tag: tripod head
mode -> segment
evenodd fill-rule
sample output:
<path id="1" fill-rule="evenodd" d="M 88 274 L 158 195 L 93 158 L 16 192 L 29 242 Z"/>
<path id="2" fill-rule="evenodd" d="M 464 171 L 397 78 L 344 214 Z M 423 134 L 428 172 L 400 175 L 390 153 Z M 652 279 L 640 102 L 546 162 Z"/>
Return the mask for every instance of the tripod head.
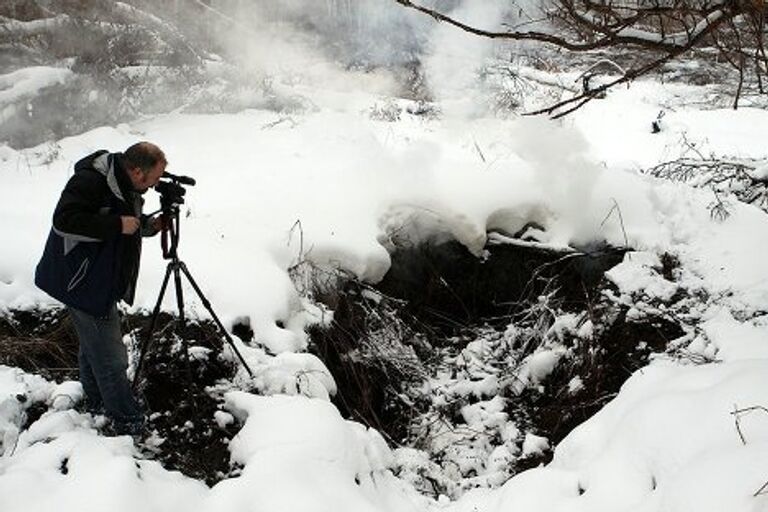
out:
<path id="1" fill-rule="evenodd" d="M 166 171 L 155 186 L 155 190 L 160 194 L 162 225 L 162 231 L 161 242 L 164 259 L 178 259 L 177 251 L 180 235 L 180 205 L 184 203 L 184 198 L 186 191 L 183 185 L 194 186 L 197 180 L 187 176 L 174 175 Z"/>
<path id="2" fill-rule="evenodd" d="M 174 175 L 166 171 L 161 177 L 159 182 L 155 185 L 155 189 L 160 195 L 161 210 L 165 213 L 169 213 L 173 209 L 178 209 L 178 206 L 184 203 L 184 198 L 186 191 L 183 185 L 194 186 L 197 180 L 187 176 Z"/>

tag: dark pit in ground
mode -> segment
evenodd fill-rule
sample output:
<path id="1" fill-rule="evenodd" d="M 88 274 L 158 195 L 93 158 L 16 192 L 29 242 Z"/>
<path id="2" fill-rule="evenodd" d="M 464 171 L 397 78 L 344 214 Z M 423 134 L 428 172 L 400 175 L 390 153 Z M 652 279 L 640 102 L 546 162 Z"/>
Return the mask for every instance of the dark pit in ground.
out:
<path id="1" fill-rule="evenodd" d="M 402 398 L 407 387 L 418 386 L 443 348 L 459 351 L 483 329 L 502 329 L 527 312 L 544 295 L 550 295 L 562 312 L 586 313 L 595 326 L 594 339 L 588 344 L 574 340 L 577 356 L 556 368 L 544 384 L 544 392 L 529 390 L 509 399 L 508 414 L 519 425 L 548 438 L 553 445 L 607 403 L 635 370 L 645 365 L 651 353 L 665 350 L 667 342 L 684 334 L 681 327 L 659 318 L 628 321 L 627 308 L 603 299 L 601 291 L 608 286 L 603 273 L 621 262 L 627 249 L 603 247 L 580 253 L 561 252 L 534 246 L 490 245 L 484 258 L 478 258 L 456 241 L 437 245 L 428 244 L 397 250 L 392 256 L 392 266 L 382 282 L 373 287 L 351 280 L 332 290 L 318 290 L 316 296 L 334 310 L 334 320 L 328 328 L 313 328 L 311 349 L 326 363 L 340 387 L 335 402 L 344 415 L 380 430 L 394 444 L 407 445 L 411 442 L 409 425 L 426 405 Z M 517 471 L 546 462 L 552 453 L 519 461 Z M 395 325 L 401 344 L 399 349 L 380 336 Z M 578 394 L 568 393 L 568 384 L 575 375 L 581 376 L 584 388 Z"/>
<path id="2" fill-rule="evenodd" d="M 424 244 L 396 251 L 392 256 L 391 268 L 376 288 L 387 296 L 408 301 L 405 311 L 431 326 L 447 334 L 454 334 L 456 330 L 498 320 L 505 321 L 522 306 L 546 291 L 556 287 L 566 310 L 578 310 L 591 301 L 604 272 L 622 261 L 625 249 L 604 247 L 581 253 L 573 253 L 507 244 L 487 246 L 487 256 L 479 259 L 458 242 L 452 241 L 440 245 Z"/>

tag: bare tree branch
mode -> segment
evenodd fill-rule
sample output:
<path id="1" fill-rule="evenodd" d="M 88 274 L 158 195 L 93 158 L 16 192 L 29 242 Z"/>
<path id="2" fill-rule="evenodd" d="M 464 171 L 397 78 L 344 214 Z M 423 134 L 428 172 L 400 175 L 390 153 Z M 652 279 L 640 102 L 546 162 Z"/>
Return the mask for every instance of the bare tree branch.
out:
<path id="1" fill-rule="evenodd" d="M 601 49 L 635 49 L 647 53 L 650 59 L 629 69 L 619 78 L 548 107 L 530 113 L 561 117 L 574 111 L 611 88 L 649 73 L 695 48 L 714 45 L 740 74 L 734 107 L 744 88 L 749 61 L 754 63 L 755 77 L 762 91 L 762 76 L 768 68 L 764 46 L 766 3 L 762 1 L 742 0 L 717 0 L 693 2 L 678 0 L 625 1 L 621 2 L 586 0 L 554 0 L 543 8 L 543 17 L 554 29 L 550 31 L 538 30 L 520 30 L 520 26 L 504 31 L 496 31 L 477 27 L 461 21 L 450 15 L 409 0 L 393 0 L 399 4 L 471 34 L 495 40 L 534 41 L 551 45 L 574 52 L 584 52 Z"/>

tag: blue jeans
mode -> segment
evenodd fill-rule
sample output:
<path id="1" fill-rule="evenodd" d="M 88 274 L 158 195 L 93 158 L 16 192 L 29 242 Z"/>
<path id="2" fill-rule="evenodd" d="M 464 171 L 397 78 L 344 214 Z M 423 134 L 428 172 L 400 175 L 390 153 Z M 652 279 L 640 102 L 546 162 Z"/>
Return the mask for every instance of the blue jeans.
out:
<path id="1" fill-rule="evenodd" d="M 98 410 L 103 407 L 114 423 L 116 432 L 120 434 L 137 434 L 143 426 L 143 409 L 134 396 L 126 374 L 128 363 L 127 351 L 122 341 L 119 312 L 114 304 L 106 317 L 96 317 L 80 310 L 70 307 L 68 309 L 79 338 L 79 360 L 80 380 L 86 396 L 88 409 Z"/>

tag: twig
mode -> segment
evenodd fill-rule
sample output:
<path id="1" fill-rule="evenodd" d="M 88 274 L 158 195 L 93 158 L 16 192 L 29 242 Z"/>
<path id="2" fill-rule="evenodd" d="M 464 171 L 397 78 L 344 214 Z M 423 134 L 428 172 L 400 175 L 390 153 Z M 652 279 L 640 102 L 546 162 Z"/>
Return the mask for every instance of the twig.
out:
<path id="1" fill-rule="evenodd" d="M 761 406 L 752 406 L 746 408 L 734 410 L 731 414 L 736 415 L 738 415 L 755 411 L 760 411 L 764 412 L 768 414 L 768 408 Z"/>
<path id="2" fill-rule="evenodd" d="M 747 445 L 746 439 L 741 429 L 740 423 L 741 417 L 738 413 L 738 409 L 735 403 L 734 405 L 734 411 L 731 413 L 734 417 L 735 427 L 743 445 Z"/>
<path id="3" fill-rule="evenodd" d="M 608 213 L 600 225 L 602 228 L 614 210 L 618 212 L 617 213 L 619 218 L 620 224 L 623 234 L 625 243 L 624 248 L 629 248 L 628 239 L 624 224 L 623 217 L 621 210 L 615 198 L 611 198 L 613 202 L 614 206 L 610 209 Z"/>
<path id="4" fill-rule="evenodd" d="M 741 429 L 740 423 L 742 415 L 756 411 L 760 411 L 768 413 L 768 408 L 761 406 L 754 406 L 746 408 L 740 409 L 734 404 L 734 410 L 730 414 L 734 416 L 735 426 L 743 445 L 746 445 L 747 443 L 746 439 Z M 764 486 L 761 490 L 762 490 L 766 487 Z"/>
<path id="5" fill-rule="evenodd" d="M 285 122 L 289 122 L 292 128 L 296 126 L 296 121 L 292 117 L 288 116 L 284 116 L 274 121 L 263 124 L 261 128 L 263 130 L 271 129 Z"/>
<path id="6" fill-rule="evenodd" d="M 289 231 L 288 240 L 288 246 L 291 243 L 294 230 L 298 227 L 299 232 L 300 236 L 299 259 L 303 259 L 304 251 L 303 252 L 304 238 L 303 227 L 300 219 L 297 219 L 292 226 Z"/>
<path id="7" fill-rule="evenodd" d="M 486 159 L 483 153 L 476 140 L 473 139 L 474 146 L 481 159 L 483 163 L 486 163 Z"/>
<path id="8" fill-rule="evenodd" d="M 725 204 L 718 194 L 717 190 L 712 189 L 713 193 L 715 197 L 715 201 L 710 207 L 710 215 L 712 219 L 721 222 L 725 221 L 731 214 L 728 210 Z"/>

